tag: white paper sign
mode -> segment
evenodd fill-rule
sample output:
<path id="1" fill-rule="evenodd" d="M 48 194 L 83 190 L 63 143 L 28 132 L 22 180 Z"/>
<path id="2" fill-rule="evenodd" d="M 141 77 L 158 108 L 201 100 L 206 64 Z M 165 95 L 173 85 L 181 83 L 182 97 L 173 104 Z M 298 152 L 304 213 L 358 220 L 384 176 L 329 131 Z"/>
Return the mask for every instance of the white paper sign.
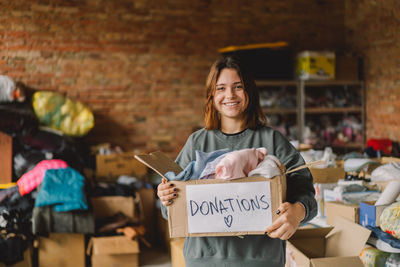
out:
<path id="1" fill-rule="evenodd" d="M 186 186 L 186 200 L 187 206 L 188 228 L 189 233 L 237 232 L 242 231 L 263 231 L 272 223 L 271 202 L 270 181 L 264 181 L 262 182 L 232 183 L 197 185 L 190 185 Z"/>

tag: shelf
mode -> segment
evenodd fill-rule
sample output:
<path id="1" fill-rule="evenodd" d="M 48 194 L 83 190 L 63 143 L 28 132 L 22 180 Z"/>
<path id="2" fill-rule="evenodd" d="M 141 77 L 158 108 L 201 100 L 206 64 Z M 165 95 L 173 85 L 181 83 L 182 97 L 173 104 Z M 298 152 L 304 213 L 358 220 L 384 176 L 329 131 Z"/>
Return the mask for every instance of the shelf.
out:
<path id="1" fill-rule="evenodd" d="M 269 114 L 296 114 L 297 110 L 296 108 L 262 108 L 263 112 L 268 115 Z"/>
<path id="2" fill-rule="evenodd" d="M 360 86 L 364 83 L 362 81 L 354 80 L 311 80 L 307 80 L 303 81 L 305 86 L 307 87 L 316 86 L 316 87 L 321 86 Z"/>
<path id="3" fill-rule="evenodd" d="M 307 113 L 313 114 L 314 113 L 362 113 L 362 107 L 318 107 L 314 108 L 306 108 L 305 111 Z"/>
<path id="4" fill-rule="evenodd" d="M 342 144 L 326 144 L 326 146 L 329 146 L 337 148 L 350 148 L 359 149 L 363 148 L 363 144 L 361 143 L 346 143 Z"/>
<path id="5" fill-rule="evenodd" d="M 347 86 L 360 86 L 364 83 L 362 81 L 354 80 L 305 80 L 303 81 L 302 81 L 306 87 L 309 86 Z M 297 86 L 299 82 L 298 80 L 256 80 L 256 85 L 257 87 L 262 86 Z"/>
<path id="6" fill-rule="evenodd" d="M 280 86 L 278 87 L 287 86 L 294 86 L 294 87 L 298 85 L 298 82 L 295 80 L 256 80 L 256 85 L 257 87 L 262 86 Z"/>

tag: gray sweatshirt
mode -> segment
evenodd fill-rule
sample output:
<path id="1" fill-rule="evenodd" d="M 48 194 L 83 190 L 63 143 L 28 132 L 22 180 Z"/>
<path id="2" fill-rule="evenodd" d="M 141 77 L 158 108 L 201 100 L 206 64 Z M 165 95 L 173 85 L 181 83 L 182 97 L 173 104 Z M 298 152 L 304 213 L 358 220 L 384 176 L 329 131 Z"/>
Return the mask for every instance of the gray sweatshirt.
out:
<path id="1" fill-rule="evenodd" d="M 282 240 L 269 238 L 267 235 L 249 235 L 242 237 L 189 237 L 185 239 L 184 248 L 183 253 L 187 267 L 196 266 L 243 266 L 250 267 L 254 266 L 283 267 L 285 264 L 285 256 L 286 242 Z M 263 147 L 267 148 L 269 155 L 275 155 L 285 166 L 287 170 L 290 170 L 305 164 L 305 163 L 299 152 L 291 145 L 283 135 L 269 127 L 263 127 L 257 130 L 247 129 L 239 134 L 231 135 L 226 135 L 218 130 L 212 130 L 208 131 L 204 129 L 192 133 L 175 161 L 184 169 L 190 162 L 195 160 L 195 151 L 211 152 L 220 149 L 227 148 L 233 151 L 248 148 L 254 148 Z M 306 222 L 312 219 L 317 213 L 317 205 L 314 195 L 313 179 L 311 174 L 307 168 L 287 175 L 287 201 L 292 203 L 299 202 L 303 204 L 306 210 L 306 216 L 302 222 Z M 162 205 L 163 218 L 167 218 L 166 208 Z"/>

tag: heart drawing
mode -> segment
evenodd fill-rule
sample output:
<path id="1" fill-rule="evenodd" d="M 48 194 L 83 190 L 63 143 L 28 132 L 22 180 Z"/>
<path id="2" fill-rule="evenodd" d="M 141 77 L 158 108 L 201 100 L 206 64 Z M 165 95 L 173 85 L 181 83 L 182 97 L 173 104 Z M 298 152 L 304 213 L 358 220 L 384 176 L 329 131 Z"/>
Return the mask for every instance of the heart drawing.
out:
<path id="1" fill-rule="evenodd" d="M 227 215 L 229 216 L 224 217 L 225 224 L 229 227 L 231 227 L 233 219 L 232 215 Z"/>

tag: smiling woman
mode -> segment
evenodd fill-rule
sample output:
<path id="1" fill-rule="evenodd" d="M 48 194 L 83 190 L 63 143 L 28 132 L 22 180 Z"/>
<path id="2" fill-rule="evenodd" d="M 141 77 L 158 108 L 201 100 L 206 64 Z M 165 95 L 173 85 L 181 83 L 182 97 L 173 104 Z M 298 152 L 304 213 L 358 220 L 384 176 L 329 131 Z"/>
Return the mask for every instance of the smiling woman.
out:
<path id="1" fill-rule="evenodd" d="M 191 202 L 192 213 L 196 218 L 195 223 L 212 212 L 214 216 L 221 215 L 223 220 L 217 221 L 230 229 L 234 228 L 236 219 L 233 208 L 237 215 L 249 209 L 254 201 L 254 211 L 258 209 L 264 215 L 264 211 L 279 214 L 278 218 L 271 224 L 265 224 L 261 226 L 269 235 L 251 235 L 241 238 L 220 236 L 206 237 L 190 237 L 186 238 L 183 252 L 185 259 L 186 266 L 248 266 L 260 266 L 281 267 L 285 266 L 285 241 L 293 235 L 300 223 L 311 220 L 316 214 L 317 208 L 311 174 L 308 169 L 301 169 L 288 174 L 286 178 L 287 190 L 286 198 L 288 202 L 283 203 L 278 210 L 262 209 L 266 208 L 262 194 L 257 195 L 257 201 L 254 197 L 258 188 L 241 196 L 223 197 L 230 190 L 226 184 L 223 189 L 214 193 L 212 200 Z M 269 155 L 275 155 L 289 171 L 305 164 L 300 154 L 282 134 L 266 125 L 266 118 L 260 107 L 258 90 L 253 79 L 239 61 L 231 57 L 223 57 L 215 62 L 211 67 L 206 84 L 205 127 L 191 134 L 176 160 L 183 169 L 196 159 L 196 150 L 208 153 L 221 149 L 228 149 L 232 151 L 251 148 L 265 148 Z M 157 194 L 162 203 L 162 210 L 164 218 L 168 218 L 166 206 L 175 205 L 174 200 L 179 197 L 179 192 L 173 183 L 164 181 L 158 185 Z M 203 190 L 199 195 L 203 196 L 210 191 Z M 200 222 L 200 226 L 205 225 L 210 222 Z"/>
<path id="2" fill-rule="evenodd" d="M 213 101 L 215 108 L 219 113 L 221 122 L 221 126 L 225 126 L 226 127 L 221 127 L 221 131 L 225 133 L 233 133 L 241 131 L 243 126 L 242 124 L 243 120 L 244 112 L 248 104 L 248 99 L 247 95 L 244 90 L 244 87 L 238 74 L 236 70 L 227 68 L 223 69 L 217 81 L 216 88 L 214 94 L 214 101 Z M 234 127 L 227 128 L 226 125 L 231 125 Z"/>

